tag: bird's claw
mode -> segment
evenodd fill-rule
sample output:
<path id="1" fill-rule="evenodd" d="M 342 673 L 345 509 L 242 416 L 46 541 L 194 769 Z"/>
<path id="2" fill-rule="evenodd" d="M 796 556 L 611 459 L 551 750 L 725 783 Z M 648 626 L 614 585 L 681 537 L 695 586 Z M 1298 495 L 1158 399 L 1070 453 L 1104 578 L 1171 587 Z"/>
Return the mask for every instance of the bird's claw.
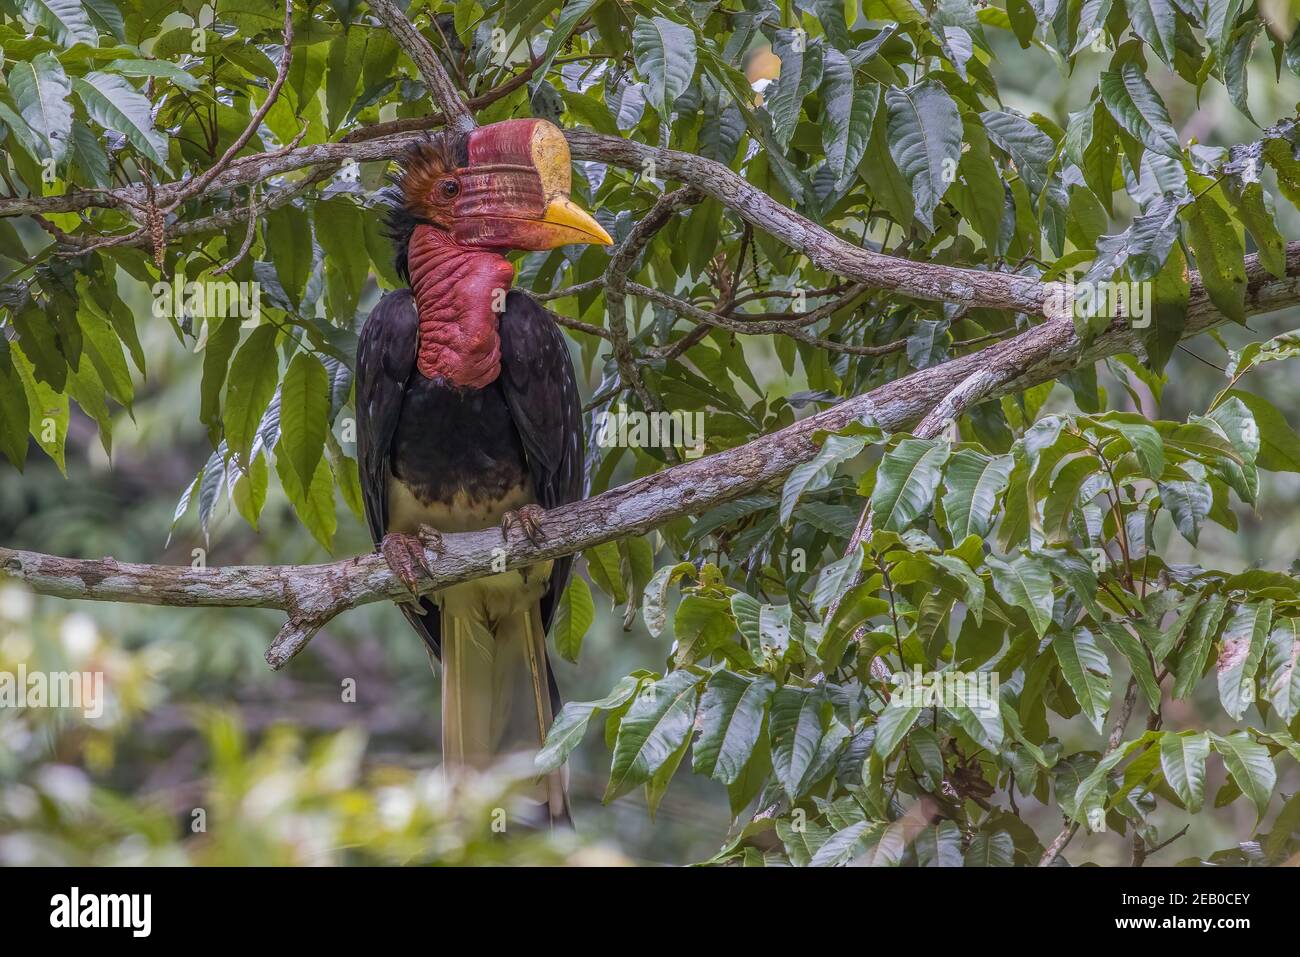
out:
<path id="1" fill-rule="evenodd" d="M 444 546 L 441 534 L 430 526 L 421 525 L 416 533 L 393 532 L 385 535 L 380 545 L 380 550 L 389 566 L 408 591 L 413 602 L 418 599 L 422 585 L 433 577 L 433 569 L 427 557 L 427 552 L 432 550 L 438 557 L 444 553 Z"/>
<path id="2" fill-rule="evenodd" d="M 541 521 L 545 514 L 544 510 L 536 504 L 527 504 L 516 510 L 507 511 L 503 516 L 501 524 L 502 540 L 508 542 L 509 530 L 512 526 L 518 527 L 532 545 L 539 545 L 546 539 L 541 527 Z"/>

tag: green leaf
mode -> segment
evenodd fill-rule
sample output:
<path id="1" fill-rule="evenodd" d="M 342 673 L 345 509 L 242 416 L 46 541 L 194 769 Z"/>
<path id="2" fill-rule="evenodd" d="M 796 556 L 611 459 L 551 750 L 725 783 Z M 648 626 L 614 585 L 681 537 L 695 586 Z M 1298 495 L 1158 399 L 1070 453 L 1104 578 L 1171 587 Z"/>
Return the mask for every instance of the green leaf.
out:
<path id="1" fill-rule="evenodd" d="M 9 341 L 0 335 L 0 449 L 14 466 L 21 471 L 25 463 L 28 447 L 30 412 L 26 389 L 14 362 Z"/>
<path id="2" fill-rule="evenodd" d="M 1261 26 L 1260 21 L 1254 20 L 1246 23 L 1234 33 L 1222 65 L 1223 78 L 1233 104 L 1251 121 L 1256 122 L 1249 109 L 1248 96 L 1248 68 L 1257 35 Z"/>
<path id="3" fill-rule="evenodd" d="M 674 581 L 686 575 L 695 575 L 696 569 L 690 562 L 681 562 L 674 565 L 666 565 L 655 572 L 645 589 L 642 605 L 643 618 L 652 637 L 658 638 L 666 625 L 667 605 L 667 590 Z"/>
<path id="4" fill-rule="evenodd" d="M 1205 786 L 1205 766 L 1210 750 L 1209 737 L 1203 733 L 1184 732 L 1180 733 L 1167 732 L 1162 735 L 1160 743 L 1160 760 L 1165 779 L 1190 813 L 1200 811 L 1203 801 Z"/>
<path id="5" fill-rule="evenodd" d="M 787 525 L 801 495 L 826 487 L 840 464 L 856 456 L 867 444 L 863 437 L 857 436 L 828 435 L 818 453 L 814 458 L 795 467 L 790 473 L 783 487 L 780 511 L 780 521 L 782 525 Z"/>
<path id="6" fill-rule="evenodd" d="M 1229 716 L 1239 721 L 1255 698 L 1256 675 L 1266 647 L 1272 618 L 1272 601 L 1267 599 L 1259 602 L 1241 604 L 1224 626 L 1221 639 L 1221 650 L 1216 664 L 1220 700 Z"/>
<path id="7" fill-rule="evenodd" d="M 594 603 L 587 583 L 580 576 L 572 576 L 556 608 L 552 628 L 552 635 L 560 655 L 568 661 L 577 662 L 583 638 L 594 619 Z"/>
<path id="8" fill-rule="evenodd" d="M 768 704 L 777 686 L 770 677 L 749 678 L 722 669 L 711 677 L 701 700 L 699 712 L 700 736 L 694 746 L 693 769 L 695 773 L 707 775 L 727 785 L 732 785 L 739 779 L 760 737 Z"/>
<path id="9" fill-rule="evenodd" d="M 1197 544 L 1200 529 L 1208 517 L 1213 505 L 1213 491 L 1205 480 L 1159 483 L 1161 502 L 1169 512 L 1179 532 L 1193 545 Z"/>
<path id="10" fill-rule="evenodd" d="M 802 820 L 796 823 L 783 818 L 776 820 L 775 829 L 782 842 L 791 863 L 797 867 L 809 866 L 813 858 L 833 832 L 830 828 L 823 826 L 812 821 Z"/>
<path id="11" fill-rule="evenodd" d="M 889 150 L 899 170 L 911 185 L 918 220 L 930 231 L 934 229 L 933 214 L 949 185 L 954 181 L 962 149 L 962 121 L 956 106 L 943 87 L 934 80 L 928 79 L 905 89 L 891 88 L 884 93 L 888 114 L 888 138 Z"/>
<path id="12" fill-rule="evenodd" d="M 262 415 L 274 394 L 278 376 L 278 357 L 275 346 L 277 331 L 274 326 L 268 324 L 255 328 L 236 353 L 230 369 L 223 419 L 225 438 L 230 451 L 241 462 L 247 462 Z"/>
<path id="13" fill-rule="evenodd" d="M 1259 451 L 1256 462 L 1259 467 L 1269 471 L 1300 472 L 1300 439 L 1281 412 L 1271 402 L 1259 395 L 1239 390 L 1232 390 L 1225 394 L 1230 398 L 1236 398 L 1249 408 L 1258 429 Z"/>
<path id="14" fill-rule="evenodd" d="M 997 831 L 991 834 L 982 830 L 975 835 L 964 857 L 964 866 L 969 867 L 1009 867 L 1014 865 L 1014 844 L 1011 834 L 1005 831 Z"/>
<path id="15" fill-rule="evenodd" d="M 918 706 L 904 706 L 895 704 L 891 701 L 879 714 L 875 725 L 876 733 L 873 744 L 873 748 L 876 754 L 886 761 L 903 741 L 916 722 L 923 709 Z"/>
<path id="16" fill-rule="evenodd" d="M 634 609 L 641 604 L 645 590 L 654 573 L 654 547 L 646 536 L 635 536 L 621 540 L 619 544 L 625 553 L 629 591 L 628 609 Z M 630 626 L 632 618 L 628 617 L 627 622 Z"/>
<path id="17" fill-rule="evenodd" d="M 621 570 L 621 557 L 615 542 L 606 542 L 588 548 L 582 553 L 587 562 L 588 573 L 594 583 L 606 594 L 610 596 L 614 605 L 620 605 L 627 601 Z"/>
<path id="18" fill-rule="evenodd" d="M 1204 25 L 1206 39 L 1216 59 L 1221 63 L 1226 59 L 1225 54 L 1232 33 L 1243 7 L 1243 0 L 1208 0 L 1204 5 L 1205 16 Z"/>
<path id="19" fill-rule="evenodd" d="M 1001 172 L 993 159 L 988 137 L 978 117 L 972 114 L 963 114 L 964 138 L 967 148 L 963 151 L 958 170 L 962 186 L 952 194 L 953 201 L 973 228 L 985 242 L 990 255 L 1002 241 L 1002 221 L 1006 201 Z"/>
<path id="20" fill-rule="evenodd" d="M 112 325 L 93 298 L 83 298 L 79 303 L 77 318 L 82 334 L 83 358 L 89 358 L 101 383 L 113 399 L 129 410 L 133 404 L 134 388 L 121 341 Z"/>
<path id="21" fill-rule="evenodd" d="M 909 181 L 899 170 L 891 154 L 888 111 L 877 106 L 872 133 L 860 171 L 870 188 L 871 193 L 897 223 L 910 224 L 915 216 L 915 203 Z"/>
<path id="22" fill-rule="evenodd" d="M 1237 786 L 1254 804 L 1261 820 L 1267 810 L 1276 781 L 1276 771 L 1267 747 L 1254 741 L 1244 732 L 1239 731 L 1225 737 L 1210 732 L 1209 736 L 1214 748 L 1223 758 L 1225 766 Z"/>
<path id="23" fill-rule="evenodd" d="M 772 119 L 774 141 L 782 148 L 787 147 L 798 121 L 804 99 L 822 82 L 824 58 L 822 44 L 808 44 L 806 32 L 786 29 L 776 30 L 772 44 L 772 51 L 780 59 L 780 72 L 776 81 L 765 92 L 764 105 Z M 849 78 L 851 88 L 852 79 L 851 70 Z"/>
<path id="24" fill-rule="evenodd" d="M 267 213 L 263 225 L 264 240 L 278 278 L 290 301 L 296 306 L 300 303 L 313 264 L 313 251 L 309 221 L 305 211 L 291 204 L 285 204 Z"/>
<path id="25" fill-rule="evenodd" d="M 847 57 L 838 50 L 829 47 L 825 54 L 824 78 L 822 86 L 823 114 L 821 122 L 822 139 L 829 171 L 834 176 L 835 189 L 843 189 L 855 175 L 870 138 L 879 97 L 878 89 L 873 84 L 859 89 L 855 85 L 854 68 Z"/>
<path id="26" fill-rule="evenodd" d="M 67 395 L 57 391 L 36 377 L 35 370 L 20 343 L 10 343 L 10 353 L 15 369 L 22 380 L 29 412 L 28 430 L 39 446 L 54 462 L 62 474 L 66 477 L 65 448 L 69 418 L 69 401 Z"/>
<path id="27" fill-rule="evenodd" d="M 367 37 L 369 31 L 358 29 L 349 29 L 337 34 L 330 43 L 327 61 L 326 85 L 326 105 L 331 129 L 337 129 L 347 115 L 354 101 L 358 84 L 366 57 Z"/>
<path id="28" fill-rule="evenodd" d="M 93 27 L 82 0 L 24 0 L 23 5 L 24 16 L 45 27 L 55 41 L 65 48 L 81 43 L 94 47 L 98 46 L 98 31 Z"/>
<path id="29" fill-rule="evenodd" d="M 73 79 L 73 86 L 92 120 L 105 128 L 122 134 L 143 154 L 154 162 L 165 167 L 167 162 L 168 144 L 167 138 L 153 126 L 151 103 L 122 76 L 96 71 L 92 71 L 84 76 Z"/>
<path id="30" fill-rule="evenodd" d="M 1133 635 L 1123 623 L 1110 621 L 1099 622 L 1102 633 L 1128 661 L 1131 671 L 1144 695 L 1152 712 L 1158 712 L 1160 706 L 1161 694 L 1151 661 L 1145 649 L 1137 636 Z"/>
<path id="31" fill-rule="evenodd" d="M 975 617 L 977 622 L 982 624 L 986 591 L 982 578 L 961 558 L 951 555 L 934 555 L 929 558 L 962 586 L 962 599 Z"/>
<path id="32" fill-rule="evenodd" d="M 1124 437 L 1134 452 L 1144 475 L 1154 480 L 1162 476 L 1165 461 L 1164 444 L 1160 434 L 1155 428 L 1145 422 L 1127 421 L 1120 417 L 1125 413 L 1107 413 L 1096 420 L 1107 430 L 1116 433 Z"/>
<path id="33" fill-rule="evenodd" d="M 1081 7 L 1077 33 L 1078 39 L 1075 46 L 1071 52 L 1071 56 L 1075 56 L 1085 48 L 1091 46 L 1103 36 L 1107 19 L 1111 9 L 1112 0 L 1084 0 Z"/>
<path id="34" fill-rule="evenodd" d="M 614 750 L 609 782 L 602 801 L 606 803 L 651 780 L 654 775 L 678 750 L 691 733 L 695 717 L 699 678 L 688 670 L 678 670 L 644 688 L 636 697 L 620 724 Z"/>
<path id="35" fill-rule="evenodd" d="M 1047 184 L 1048 172 L 1056 153 L 1056 144 L 1048 135 L 1024 117 L 1009 112 L 987 111 L 981 114 L 981 119 L 991 141 L 1009 154 L 1035 202 Z"/>
<path id="36" fill-rule="evenodd" d="M 1061 633 L 1051 642 L 1063 674 L 1083 712 L 1098 732 L 1100 732 L 1110 703 L 1111 689 L 1111 674 L 1108 660 L 1096 643 L 1092 633 L 1085 628 L 1080 628 L 1071 633 Z"/>
<path id="37" fill-rule="evenodd" d="M 627 676 L 619 680 L 607 697 L 595 701 L 566 703 L 554 720 L 548 732 L 545 745 L 535 758 L 535 768 L 538 774 L 545 774 L 558 769 L 581 740 L 592 717 L 603 710 L 616 709 L 629 700 L 636 692 L 641 682 L 634 676 Z"/>
<path id="38" fill-rule="evenodd" d="M 820 694 L 785 686 L 775 692 L 770 706 L 769 727 L 773 765 L 778 781 L 792 801 L 802 794 L 806 777 L 812 769 L 825 728 L 821 711 L 825 700 Z"/>
<path id="39" fill-rule="evenodd" d="M 368 273 L 368 256 L 359 255 L 358 240 L 364 232 L 361 213 L 357 206 L 343 198 L 316 203 L 313 209 L 316 238 L 321 247 L 326 265 L 327 297 L 331 315 L 336 324 L 351 328 L 361 291 Z"/>
<path id="40" fill-rule="evenodd" d="M 853 823 L 831 835 L 811 858 L 810 866 L 816 867 L 844 866 L 862 853 L 867 843 L 884 825 L 880 822 L 861 820 Z"/>
<path id="41" fill-rule="evenodd" d="M 696 594 L 687 594 L 678 606 L 674 622 L 675 643 L 674 662 L 678 668 L 709 657 L 731 639 L 737 624 L 729 613 L 731 606 L 726 599 Z"/>
<path id="42" fill-rule="evenodd" d="M 1276 277 L 1284 278 L 1286 269 L 1286 242 L 1277 227 L 1271 196 L 1263 190 L 1262 184 L 1257 182 L 1238 184 L 1230 177 L 1225 183 L 1225 193 L 1231 203 L 1236 214 L 1255 242 L 1261 264 Z"/>
<path id="43" fill-rule="evenodd" d="M 1174 668 L 1175 681 L 1172 694 L 1177 700 L 1186 697 L 1199 681 L 1204 670 L 1215 635 L 1227 605 L 1227 598 L 1219 594 L 1209 595 L 1198 608 L 1188 627 L 1183 649 Z"/>
<path id="44" fill-rule="evenodd" d="M 1129 61 L 1115 70 L 1104 71 L 1100 77 L 1099 86 L 1104 104 L 1119 125 L 1148 149 L 1181 161 L 1181 146 L 1163 101 L 1136 63 Z"/>
<path id="45" fill-rule="evenodd" d="M 1175 38 L 1177 22 L 1177 8 L 1171 0 L 1126 0 L 1133 30 L 1160 58 L 1166 65 L 1173 66 L 1176 49 Z"/>
<path id="46" fill-rule="evenodd" d="M 329 377 L 321 362 L 312 353 L 301 351 L 293 356 L 283 380 L 280 402 L 280 440 L 276 448 L 277 459 L 284 454 L 304 487 L 309 485 L 323 454 L 329 407 Z"/>
<path id="47" fill-rule="evenodd" d="M 104 72 L 131 77 L 153 77 L 165 79 L 190 92 L 198 90 L 201 86 L 200 81 L 191 73 L 169 61 L 157 59 L 140 59 L 129 58 L 113 60 L 104 67 Z"/>
<path id="48" fill-rule="evenodd" d="M 1072 536 L 1070 521 L 1076 509 L 1086 503 L 1078 501 L 1080 490 L 1088 480 L 1102 469 L 1102 463 L 1095 455 L 1080 455 L 1067 461 L 1057 474 L 1052 484 L 1043 509 L 1042 523 L 1044 539 L 1048 542 L 1071 542 Z"/>
<path id="49" fill-rule="evenodd" d="M 973 740 L 995 752 L 999 749 L 1003 741 L 1005 734 L 1000 704 L 997 699 L 967 700 L 967 695 L 974 695 L 974 689 L 963 683 L 955 686 L 959 699 L 944 706 L 944 710 L 956 718 L 963 729 Z M 971 674 L 966 680 L 974 681 L 976 676 Z"/>
<path id="50" fill-rule="evenodd" d="M 1288 723 L 1300 712 L 1300 670 L 1297 666 L 1300 661 L 1300 635 L 1297 631 L 1296 618 L 1278 618 L 1269 637 L 1268 662 L 1268 675 L 1266 696 L 1281 721 Z"/>
<path id="51" fill-rule="evenodd" d="M 696 67 L 696 40 L 694 32 L 690 28 L 663 17 L 648 18 L 638 15 L 633 28 L 633 48 L 637 70 L 647 79 L 647 100 L 665 122 L 670 118 L 674 102 L 689 86 Z"/>
<path id="52" fill-rule="evenodd" d="M 824 566 L 819 574 L 812 601 L 814 609 L 823 614 L 833 601 L 846 593 L 853 584 L 856 575 L 862 566 L 863 554 L 861 548 L 857 548 L 841 558 Z"/>
<path id="53" fill-rule="evenodd" d="M 328 461 L 323 458 L 319 460 L 309 485 L 304 486 L 286 457 L 277 455 L 276 460 L 277 473 L 295 513 L 317 541 L 328 551 L 332 551 L 334 534 L 337 529 L 337 517 L 335 513 L 333 493 L 334 483 Z"/>
<path id="54" fill-rule="evenodd" d="M 1225 316 L 1240 324 L 1245 324 L 1246 276 L 1244 262 L 1244 247 L 1239 227 L 1215 198 L 1216 188 L 1203 193 L 1184 209 L 1188 230 L 1188 240 L 1210 300 Z"/>
<path id="55" fill-rule="evenodd" d="M 690 745 L 690 737 L 688 734 L 678 747 L 656 771 L 645 787 L 647 810 L 650 820 L 654 821 L 657 810 L 668 789 L 671 781 L 682 761 Z"/>
<path id="56" fill-rule="evenodd" d="M 1105 829 L 1104 807 L 1107 799 L 1107 783 L 1109 773 L 1137 747 L 1142 744 L 1143 739 L 1139 739 L 1118 748 L 1104 757 L 1078 785 L 1073 795 L 1072 806 L 1067 812 L 1067 816 L 1077 821 L 1086 821 L 1090 830 L 1098 832 Z M 1065 809 L 1058 782 L 1058 802 Z"/>
<path id="57" fill-rule="evenodd" d="M 202 377 L 200 391 L 200 422 L 208 428 L 210 440 L 215 448 L 221 437 L 221 395 L 226 379 L 231 357 L 239 340 L 241 319 L 233 316 L 225 317 L 209 316 L 206 321 L 207 331 L 203 349 Z"/>
<path id="58" fill-rule="evenodd" d="M 248 468 L 242 471 L 235 470 L 236 476 L 230 490 L 231 497 L 238 512 L 252 528 L 257 529 L 261 511 L 265 503 L 269 481 L 269 469 L 266 455 L 257 455 L 253 459 Z"/>
<path id="59" fill-rule="evenodd" d="M 537 77 L 546 77 L 557 54 L 568 40 L 579 23 L 600 0 L 569 0 L 564 5 L 549 39 L 539 67 L 533 74 Z"/>
<path id="60" fill-rule="evenodd" d="M 1170 252 L 1155 278 L 1152 294 L 1152 325 L 1146 341 L 1150 367 L 1157 372 L 1163 370 L 1181 338 L 1186 325 L 1189 287 L 1186 277 L 1186 258 L 1181 249 L 1170 244 Z"/>
<path id="61" fill-rule="evenodd" d="M 1043 566 L 1029 557 L 1022 555 L 1009 562 L 989 556 L 986 562 L 992 574 L 994 590 L 1002 600 L 1025 611 L 1034 630 L 1041 638 L 1051 621 L 1054 601 L 1051 576 Z"/>
<path id="62" fill-rule="evenodd" d="M 988 456 L 972 449 L 960 449 L 949 458 L 944 474 L 945 493 L 942 501 L 946 524 L 954 544 L 959 544 L 971 535 L 983 538 L 989 533 L 1002 492 L 1007 488 L 1014 462 L 1011 455 Z"/>
<path id="63" fill-rule="evenodd" d="M 73 110 L 67 99 L 73 87 L 59 61 L 52 53 L 44 52 L 29 61 L 20 61 L 14 64 L 8 76 L 9 88 L 24 119 L 46 149 L 46 155 L 60 163 L 67 153 L 73 121 Z"/>
<path id="64" fill-rule="evenodd" d="M 948 442 L 942 440 L 904 439 L 883 457 L 877 469 L 876 482 L 871 499 L 875 530 L 902 531 L 931 507 L 949 452 Z"/>
<path id="65" fill-rule="evenodd" d="M 963 862 L 961 831 L 953 821 L 944 820 L 933 826 L 927 826 L 920 831 L 914 844 L 920 866 L 925 867 L 962 867 Z"/>

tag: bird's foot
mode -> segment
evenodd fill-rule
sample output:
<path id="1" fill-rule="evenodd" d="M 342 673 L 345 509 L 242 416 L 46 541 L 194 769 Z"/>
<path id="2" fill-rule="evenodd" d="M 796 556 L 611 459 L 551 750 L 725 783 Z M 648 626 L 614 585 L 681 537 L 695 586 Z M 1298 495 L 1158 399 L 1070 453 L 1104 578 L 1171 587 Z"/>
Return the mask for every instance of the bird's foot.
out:
<path id="1" fill-rule="evenodd" d="M 380 550 L 389 566 L 410 593 L 412 601 L 418 599 L 421 587 L 433 577 L 433 570 L 427 556 L 428 550 L 440 557 L 445 550 L 441 534 L 431 526 L 421 525 L 415 534 L 396 532 L 385 535 L 380 545 Z"/>
<path id="2" fill-rule="evenodd" d="M 532 545 L 539 545 L 546 539 L 541 527 L 541 521 L 545 514 L 544 510 L 536 504 L 527 504 L 516 510 L 507 511 L 502 518 L 501 529 L 503 541 L 508 541 L 509 531 L 512 526 L 518 527 Z"/>

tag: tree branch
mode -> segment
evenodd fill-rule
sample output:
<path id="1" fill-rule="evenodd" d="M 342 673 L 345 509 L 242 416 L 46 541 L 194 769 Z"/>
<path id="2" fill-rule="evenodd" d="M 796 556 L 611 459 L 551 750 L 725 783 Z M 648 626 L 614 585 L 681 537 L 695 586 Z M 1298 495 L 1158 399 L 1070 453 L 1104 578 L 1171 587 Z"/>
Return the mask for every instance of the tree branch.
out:
<path id="1" fill-rule="evenodd" d="M 460 133 L 468 133 L 477 127 L 476 122 L 439 60 L 432 46 L 392 0 L 369 0 L 369 8 L 392 33 L 394 38 L 416 65 L 430 91 L 432 97 L 442 110 L 449 128 Z"/>
<path id="2" fill-rule="evenodd" d="M 681 182 L 715 198 L 757 228 L 765 230 L 824 270 L 854 279 L 873 288 L 923 299 L 1043 315 L 1059 284 L 1041 282 L 1032 277 L 919 262 L 875 252 L 847 242 L 781 204 L 722 164 L 702 157 L 579 130 L 565 130 L 573 158 L 597 161 L 640 171 L 647 160 L 655 163 L 658 175 Z M 237 159 L 208 183 L 202 195 L 243 186 L 310 166 L 336 166 L 349 159 L 365 162 L 393 159 L 426 134 L 416 131 L 362 140 L 315 144 L 291 150 L 257 154 Z M 143 187 L 132 186 L 104 192 L 77 191 L 49 197 L 0 198 L 0 216 L 31 215 L 144 202 Z M 164 206 L 184 184 L 173 182 L 156 186 L 157 201 Z"/>
<path id="3" fill-rule="evenodd" d="M 497 529 L 444 535 L 445 553 L 428 555 L 435 572 L 426 589 L 430 591 L 499 571 L 495 549 L 502 548 L 509 569 L 573 553 L 615 539 L 642 534 L 683 515 L 697 513 L 783 479 L 792 468 L 817 454 L 816 431 L 835 431 L 868 414 L 886 431 L 899 431 L 920 420 L 981 369 L 996 369 L 998 383 L 981 396 L 986 399 L 1024 390 L 1080 364 L 1137 348 L 1143 333 L 1116 322 L 1087 346 L 1079 341 L 1069 317 L 1060 317 L 983 350 L 907 375 L 746 444 L 671 467 L 586 500 L 550 510 L 541 522 L 545 540 L 534 546 L 517 532 L 504 544 Z M 289 621 L 266 655 L 276 669 L 296 655 L 323 624 L 349 608 L 380 600 L 396 600 L 408 595 L 379 554 L 369 554 L 321 565 L 206 568 L 120 563 L 112 559 L 82 560 L 0 548 L 0 576 L 24 582 L 37 593 L 66 598 L 179 606 L 235 606 L 277 608 L 289 612 Z M 1300 245 L 1288 247 L 1288 278 L 1272 278 L 1252 256 L 1247 263 L 1247 313 L 1256 314 L 1294 303 L 1300 295 Z M 1197 279 L 1193 286 L 1185 335 L 1193 335 L 1223 320 Z"/>
<path id="4" fill-rule="evenodd" d="M 660 196 L 646 215 L 639 220 L 611 256 L 604 275 L 604 289 L 609 338 L 617 367 L 625 386 L 636 394 L 647 412 L 658 411 L 654 398 L 644 384 L 637 370 L 629 340 L 626 295 L 629 290 L 628 275 L 641 252 L 657 232 L 664 227 L 674 214 L 683 207 L 699 202 L 702 197 L 696 190 L 686 187 Z"/>
<path id="5" fill-rule="evenodd" d="M 1122 741 L 1124 730 L 1131 716 L 1137 697 L 1137 680 L 1131 677 L 1121 704 L 1118 716 L 1113 727 L 1103 756 L 1114 752 Z M 1068 820 L 1043 854 L 1037 866 L 1042 867 L 1051 866 L 1080 828 L 1079 822 Z"/>

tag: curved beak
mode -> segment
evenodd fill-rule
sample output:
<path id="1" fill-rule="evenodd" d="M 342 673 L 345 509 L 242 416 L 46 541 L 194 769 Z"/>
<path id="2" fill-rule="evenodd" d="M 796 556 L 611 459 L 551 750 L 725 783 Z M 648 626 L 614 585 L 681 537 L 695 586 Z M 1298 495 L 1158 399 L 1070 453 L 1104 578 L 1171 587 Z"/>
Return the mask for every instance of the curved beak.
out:
<path id="1" fill-rule="evenodd" d="M 570 200 L 571 168 L 569 149 L 561 131 L 545 120 L 516 118 L 481 127 L 471 135 L 468 147 L 469 163 L 460 176 L 461 189 L 452 220 L 452 234 L 457 241 L 482 247 L 538 251 L 573 244 L 612 244 L 612 238 L 589 213 Z"/>
<path id="2" fill-rule="evenodd" d="M 611 237 L 592 216 L 563 193 L 557 192 L 548 199 L 541 197 L 523 199 L 509 190 L 501 189 L 503 176 L 497 175 L 496 189 L 481 193 L 478 202 L 468 197 L 463 210 L 452 222 L 452 235 L 458 242 L 479 247 L 533 251 L 548 250 L 571 244 L 612 244 Z"/>
<path id="3" fill-rule="evenodd" d="M 574 243 L 612 245 L 613 240 L 597 220 L 566 196 L 555 196 L 546 206 L 541 221 L 555 240 L 554 247 Z"/>

